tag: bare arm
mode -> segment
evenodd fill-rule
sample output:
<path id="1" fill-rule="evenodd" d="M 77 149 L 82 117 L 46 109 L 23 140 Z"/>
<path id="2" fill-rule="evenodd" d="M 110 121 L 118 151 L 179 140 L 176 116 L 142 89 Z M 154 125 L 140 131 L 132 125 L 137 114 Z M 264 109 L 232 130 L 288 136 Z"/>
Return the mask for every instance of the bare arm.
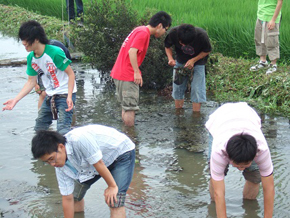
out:
<path id="1" fill-rule="evenodd" d="M 37 83 L 37 76 L 29 76 L 27 81 L 20 92 L 18 94 L 14 99 L 11 99 L 4 103 L 3 105 L 7 105 L 2 109 L 2 111 L 7 110 L 12 110 L 17 103 L 24 97 L 34 88 Z"/>
<path id="2" fill-rule="evenodd" d="M 210 52 L 200 52 L 197 56 L 193 58 L 188 60 L 184 67 L 186 67 L 190 69 L 192 69 L 194 66 L 195 62 L 196 62 L 201 59 L 207 56 Z"/>
<path id="3" fill-rule="evenodd" d="M 104 194 L 106 203 L 109 205 L 111 204 L 113 205 L 115 200 L 115 202 L 117 202 L 117 198 L 118 188 L 114 179 L 111 173 L 105 165 L 103 161 L 101 160 L 99 161 L 93 165 L 100 175 L 106 182 L 108 186 L 108 188 L 106 189 Z"/>
<path id="4" fill-rule="evenodd" d="M 67 196 L 62 196 L 62 204 L 64 213 L 64 217 L 67 218 L 73 218 L 74 216 L 74 199 L 73 194 L 71 194 Z"/>
<path id="5" fill-rule="evenodd" d="M 272 18 L 270 22 L 268 24 L 268 29 L 270 30 L 274 28 L 275 26 L 275 22 L 281 10 L 282 6 L 283 0 L 277 0 L 277 4 Z"/>
<path id="6" fill-rule="evenodd" d="M 227 217 L 226 212 L 225 195 L 225 187 L 224 180 L 218 181 L 215 180 L 211 178 L 212 186 L 213 184 L 214 194 L 214 198 L 216 205 L 216 209 L 217 217 L 220 218 L 225 218 Z"/>
<path id="7" fill-rule="evenodd" d="M 137 56 L 138 49 L 134 48 L 130 48 L 129 50 L 129 54 L 130 62 L 134 71 L 134 83 L 136 83 L 136 84 L 141 86 L 141 88 L 143 84 L 143 80 L 141 75 L 140 70 L 138 65 Z"/>
<path id="8" fill-rule="evenodd" d="M 274 187 L 274 183 L 273 174 L 267 177 L 261 177 L 263 189 L 264 201 L 264 218 L 272 218 L 273 214 L 274 200 L 275 192 Z"/>
<path id="9" fill-rule="evenodd" d="M 174 61 L 173 55 L 172 48 L 166 48 L 165 46 L 165 51 L 168 58 L 168 64 L 171 66 L 175 66 L 176 64 L 175 59 Z"/>
<path id="10" fill-rule="evenodd" d="M 72 98 L 72 94 L 74 87 L 75 75 L 71 67 L 72 66 L 68 66 L 65 71 L 65 74 L 66 72 L 69 78 L 68 83 L 68 94 L 67 101 L 68 109 L 65 110 L 68 111 L 72 110 L 74 105 L 73 104 Z"/>

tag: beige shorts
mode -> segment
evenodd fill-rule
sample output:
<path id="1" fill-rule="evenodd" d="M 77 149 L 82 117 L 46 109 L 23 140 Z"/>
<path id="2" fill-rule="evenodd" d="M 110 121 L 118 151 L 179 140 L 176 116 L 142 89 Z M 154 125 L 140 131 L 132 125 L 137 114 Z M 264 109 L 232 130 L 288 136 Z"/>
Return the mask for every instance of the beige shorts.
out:
<path id="1" fill-rule="evenodd" d="M 255 32 L 255 36 L 256 54 L 259 56 L 264 56 L 268 55 L 270 60 L 280 59 L 279 40 L 279 30 L 280 24 L 276 22 L 274 29 L 270 30 L 268 30 L 267 26 L 268 22 L 264 22 L 258 19 L 257 19 L 256 23 Z"/>
<path id="2" fill-rule="evenodd" d="M 139 110 L 139 105 L 138 107 L 139 101 L 139 85 L 138 85 L 133 82 L 123 81 L 115 79 L 114 78 L 114 82 L 116 86 L 116 93 L 117 99 L 121 104 L 123 110 L 126 111 L 135 111 Z"/>

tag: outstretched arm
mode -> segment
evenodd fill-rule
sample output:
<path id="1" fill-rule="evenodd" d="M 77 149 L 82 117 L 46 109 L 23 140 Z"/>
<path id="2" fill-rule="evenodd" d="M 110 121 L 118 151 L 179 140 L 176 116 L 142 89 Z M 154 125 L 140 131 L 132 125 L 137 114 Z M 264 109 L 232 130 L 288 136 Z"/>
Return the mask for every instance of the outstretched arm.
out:
<path id="1" fill-rule="evenodd" d="M 212 186 L 213 184 L 214 194 L 214 198 L 216 205 L 216 209 L 217 217 L 220 218 L 225 218 L 227 217 L 226 212 L 225 195 L 225 187 L 224 180 L 218 181 L 215 180 L 211 178 Z"/>
<path id="2" fill-rule="evenodd" d="M 3 105 L 7 105 L 2 109 L 2 111 L 7 110 L 12 110 L 17 103 L 24 97 L 34 88 L 37 83 L 37 76 L 29 76 L 27 81 L 20 92 L 18 94 L 14 99 L 11 99 L 4 103 Z"/>
<path id="3" fill-rule="evenodd" d="M 101 160 L 99 161 L 93 165 L 100 175 L 106 182 L 108 186 L 108 188 L 106 189 L 104 194 L 106 203 L 109 205 L 114 205 L 114 202 L 117 202 L 117 198 L 118 188 L 114 179 L 111 173 L 105 165 L 103 161 Z"/>
<path id="4" fill-rule="evenodd" d="M 267 177 L 261 177 L 263 189 L 264 201 L 264 218 L 272 218 L 273 214 L 274 200 L 275 192 L 274 187 L 274 183 L 273 174 Z"/>
<path id="5" fill-rule="evenodd" d="M 71 195 L 63 196 L 62 197 L 62 204 L 64 213 L 64 217 L 67 218 L 73 218 L 74 216 L 74 199 L 73 194 L 69 194 Z"/>

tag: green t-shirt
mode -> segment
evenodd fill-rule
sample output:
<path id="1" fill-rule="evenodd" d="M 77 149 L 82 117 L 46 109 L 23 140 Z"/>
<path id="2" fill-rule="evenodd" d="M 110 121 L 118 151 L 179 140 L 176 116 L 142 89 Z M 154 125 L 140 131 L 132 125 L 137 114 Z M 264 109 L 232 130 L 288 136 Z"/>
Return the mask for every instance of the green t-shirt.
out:
<path id="1" fill-rule="evenodd" d="M 272 18 L 274 14 L 277 4 L 277 0 L 259 0 L 258 4 L 258 8 L 257 15 L 258 19 L 259 19 L 263 21 L 269 22 Z M 275 22 L 275 23 L 279 23 L 281 18 L 281 10 L 280 12 Z"/>
<path id="2" fill-rule="evenodd" d="M 68 75 L 64 71 L 68 66 L 72 62 L 65 55 L 64 51 L 60 48 L 56 46 L 46 44 L 44 52 L 40 57 L 35 57 L 33 51 L 28 55 L 27 60 L 27 74 L 30 76 L 37 76 L 37 75 L 41 76 L 42 81 L 48 95 L 49 96 L 56 94 L 68 94 Z M 76 91 L 76 86 L 75 84 L 73 92 L 74 94 Z"/>

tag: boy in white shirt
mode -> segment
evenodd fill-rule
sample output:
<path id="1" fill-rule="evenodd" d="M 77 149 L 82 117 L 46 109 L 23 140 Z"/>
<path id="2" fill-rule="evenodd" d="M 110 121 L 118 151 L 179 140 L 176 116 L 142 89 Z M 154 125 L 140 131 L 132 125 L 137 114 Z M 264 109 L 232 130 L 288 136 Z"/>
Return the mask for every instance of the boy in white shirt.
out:
<path id="1" fill-rule="evenodd" d="M 57 132 L 44 130 L 37 132 L 32 141 L 32 151 L 34 158 L 38 158 L 56 168 L 55 169 L 60 191 L 62 196 L 62 204 L 65 218 L 74 217 L 74 212 L 80 212 L 84 211 L 84 197 L 90 186 L 102 177 L 106 182 L 108 186 L 104 193 L 105 201 L 110 208 L 111 218 L 125 218 L 126 216 L 124 203 L 125 204 L 126 193 L 132 180 L 135 162 L 135 144 L 125 135 L 112 128 L 100 125 L 89 125 L 74 129 L 63 136 Z"/>

